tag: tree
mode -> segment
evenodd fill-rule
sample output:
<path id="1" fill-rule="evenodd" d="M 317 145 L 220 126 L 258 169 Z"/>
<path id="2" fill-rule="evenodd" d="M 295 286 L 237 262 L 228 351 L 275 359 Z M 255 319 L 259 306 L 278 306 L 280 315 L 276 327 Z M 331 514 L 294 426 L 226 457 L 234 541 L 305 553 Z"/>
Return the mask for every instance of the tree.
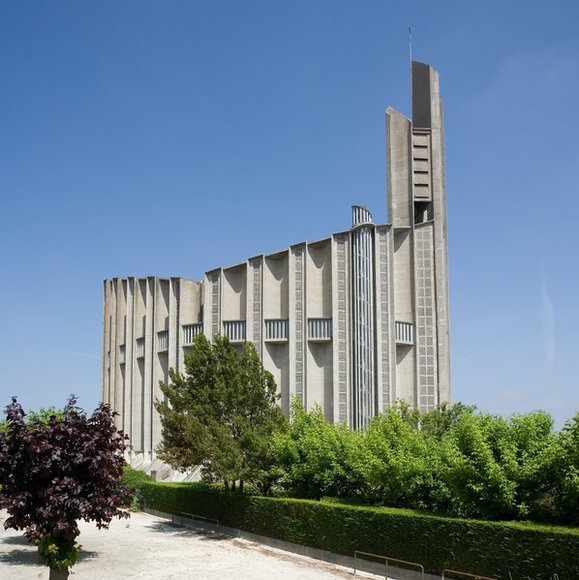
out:
<path id="1" fill-rule="evenodd" d="M 284 427 L 285 420 L 277 403 L 277 388 L 272 374 L 265 370 L 252 344 L 246 342 L 241 353 L 237 352 L 226 337 L 216 336 L 212 345 L 203 334 L 195 338 L 191 352 L 185 359 L 185 375 L 170 369 L 168 384 L 161 383 L 161 389 L 165 397 L 165 401 L 155 401 L 156 408 L 160 415 L 163 429 L 163 440 L 158 449 L 158 456 L 176 469 L 183 470 L 202 465 L 206 477 L 223 481 L 227 489 L 235 490 L 235 482 L 239 481 L 242 490 L 244 481 L 252 482 L 267 490 L 270 484 L 271 450 L 271 439 L 274 432 Z"/>
<path id="2" fill-rule="evenodd" d="M 434 436 L 419 430 L 420 412 L 410 420 L 406 404 L 397 404 L 371 420 L 365 438 L 366 459 L 363 468 L 364 477 L 369 487 L 369 497 L 374 501 L 383 503 L 390 506 L 428 509 L 434 511 L 444 511 L 449 500 L 449 490 L 439 476 L 442 468 L 440 457 L 440 445 Z"/>
<path id="3" fill-rule="evenodd" d="M 76 541 L 79 534 L 78 520 L 95 521 L 99 528 L 107 528 L 113 517 L 129 517 L 118 508 L 130 503 L 130 493 L 122 482 L 123 454 L 126 437 L 115 426 L 109 405 L 100 404 L 90 417 L 76 406 L 76 398 L 72 396 L 62 412 L 36 414 L 29 420 L 15 397 L 6 410 L 6 428 L 0 435 L 0 508 L 5 508 L 10 516 L 5 523 L 5 528 L 24 530 L 28 539 L 38 544 L 41 557 L 51 570 L 51 578 L 66 578 L 70 567 L 76 562 L 80 549 Z"/>
<path id="4" fill-rule="evenodd" d="M 543 445 L 537 458 L 535 486 L 538 491 L 531 506 L 531 513 L 537 519 L 579 525 L 579 412 L 574 417 L 566 422 L 561 430 L 552 437 L 549 445 Z"/>
<path id="5" fill-rule="evenodd" d="M 281 483 L 288 493 L 294 496 L 316 499 L 328 496 L 348 498 L 359 498 L 366 495 L 360 467 L 364 462 L 362 442 L 364 433 L 347 428 L 344 424 L 335 425 L 327 422 L 320 407 L 316 406 L 309 412 L 305 411 L 300 400 L 296 397 L 292 402 L 290 429 L 277 435 L 274 441 L 275 456 L 280 468 Z"/>

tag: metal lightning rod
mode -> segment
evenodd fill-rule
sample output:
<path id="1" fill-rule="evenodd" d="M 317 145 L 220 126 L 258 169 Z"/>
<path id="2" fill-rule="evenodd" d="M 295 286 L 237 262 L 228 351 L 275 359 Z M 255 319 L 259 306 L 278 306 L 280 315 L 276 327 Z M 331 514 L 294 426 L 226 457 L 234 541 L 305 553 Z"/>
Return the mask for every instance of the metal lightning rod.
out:
<path id="1" fill-rule="evenodd" d="M 411 109 L 412 111 L 413 95 L 412 69 L 413 64 L 412 43 L 412 30 L 410 24 L 408 27 L 408 47 L 409 51 L 410 79 L 410 99 Z"/>

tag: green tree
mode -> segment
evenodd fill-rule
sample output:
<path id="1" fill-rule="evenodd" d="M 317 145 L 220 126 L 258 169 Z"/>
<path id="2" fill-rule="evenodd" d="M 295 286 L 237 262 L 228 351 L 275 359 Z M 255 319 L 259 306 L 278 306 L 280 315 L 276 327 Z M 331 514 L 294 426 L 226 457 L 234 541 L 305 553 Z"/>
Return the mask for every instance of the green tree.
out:
<path id="1" fill-rule="evenodd" d="M 212 345 L 203 334 L 194 339 L 191 353 L 185 358 L 185 374 L 170 370 L 170 380 L 168 384 L 161 383 L 161 389 L 165 397 L 164 401 L 156 401 L 155 405 L 160 414 L 163 430 L 163 441 L 158 449 L 159 457 L 177 469 L 184 470 L 202 464 L 205 476 L 223 481 L 226 488 L 234 490 L 236 480 L 242 490 L 245 481 L 258 485 L 265 492 L 271 487 L 272 461 L 271 445 L 273 433 L 284 428 L 285 420 L 277 403 L 277 389 L 272 374 L 265 370 L 252 344 L 246 342 L 241 353 L 236 351 L 227 338 L 218 336 Z"/>
<path id="2" fill-rule="evenodd" d="M 275 452 L 281 473 L 281 484 L 290 495 L 315 499 L 327 496 L 349 498 L 362 496 L 364 485 L 360 466 L 363 461 L 361 454 L 363 434 L 348 428 L 344 425 L 335 425 L 327 422 L 319 406 L 307 413 L 303 408 L 301 402 L 297 398 L 292 401 L 292 407 L 290 427 L 287 431 L 277 436 L 275 440 Z"/>
<path id="3" fill-rule="evenodd" d="M 554 421 L 548 413 L 540 411 L 529 413 L 512 415 L 509 422 L 510 430 L 510 438 L 516 449 L 516 470 L 512 477 L 516 483 L 516 490 L 513 509 L 513 517 L 522 518 L 533 517 L 537 519 L 542 519 L 548 504 L 552 503 L 550 499 L 545 501 L 551 494 L 552 471 L 548 464 L 550 459 L 553 455 L 552 451 L 557 439 L 553 431 Z"/>
<path id="4" fill-rule="evenodd" d="M 397 405 L 371 421 L 365 438 L 366 456 L 364 467 L 364 473 L 373 501 L 392 506 L 428 509 L 434 511 L 444 511 L 446 505 L 449 501 L 449 491 L 441 478 L 440 443 L 432 436 L 423 432 L 418 428 L 420 417 L 409 416 L 407 406 Z"/>
<path id="5" fill-rule="evenodd" d="M 558 521 L 562 523 L 579 524 L 579 412 L 574 417 L 566 422 L 560 432 L 553 435 L 550 445 L 544 446 L 537 458 L 537 492 L 531 504 L 531 513 L 535 519 L 550 521 Z"/>
<path id="6" fill-rule="evenodd" d="M 426 412 L 420 413 L 418 422 L 420 426 L 421 431 L 428 435 L 431 435 L 439 440 L 456 425 L 460 417 L 464 414 L 473 414 L 477 407 L 464 405 L 463 403 L 458 402 L 454 404 L 442 403 L 436 407 L 438 408 Z"/>
<path id="7" fill-rule="evenodd" d="M 486 413 L 476 414 L 465 413 L 461 415 L 456 424 L 444 437 L 445 467 L 444 478 L 451 490 L 453 501 L 453 512 L 458 515 L 470 517 L 480 517 L 492 519 L 514 518 L 517 483 L 517 447 L 511 436 L 509 421 Z"/>

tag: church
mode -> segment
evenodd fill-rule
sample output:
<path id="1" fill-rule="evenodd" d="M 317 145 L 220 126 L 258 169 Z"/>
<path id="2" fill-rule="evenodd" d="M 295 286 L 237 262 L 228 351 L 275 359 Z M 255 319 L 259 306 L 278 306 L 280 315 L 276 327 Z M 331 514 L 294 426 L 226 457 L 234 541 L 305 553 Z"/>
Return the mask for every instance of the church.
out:
<path id="1" fill-rule="evenodd" d="M 425 412 L 451 399 L 445 176 L 443 115 L 438 73 L 428 64 L 412 62 L 412 119 L 390 108 L 386 110 L 388 224 L 374 224 L 371 212 L 365 206 L 352 206 L 350 227 L 315 241 L 295 243 L 278 253 L 255 255 L 228 267 L 218 267 L 205 273 L 201 279 L 146 277 L 113 278 L 104 282 L 102 386 L 101 398 L 118 413 L 117 424 L 130 438 L 132 449 L 128 458 L 134 467 L 155 472 L 162 467 L 154 452 L 162 437 L 160 419 L 152 404 L 161 394 L 158 381 L 167 381 L 169 368 L 184 371 L 184 360 L 196 335 L 203 332 L 209 340 L 217 334 L 227 336 L 234 346 L 251 340 L 265 367 L 275 376 L 283 412 L 289 414 L 290 401 L 297 396 L 307 410 L 319 404 L 327 420 L 360 429 L 367 427 L 369 419 L 400 399 Z"/>

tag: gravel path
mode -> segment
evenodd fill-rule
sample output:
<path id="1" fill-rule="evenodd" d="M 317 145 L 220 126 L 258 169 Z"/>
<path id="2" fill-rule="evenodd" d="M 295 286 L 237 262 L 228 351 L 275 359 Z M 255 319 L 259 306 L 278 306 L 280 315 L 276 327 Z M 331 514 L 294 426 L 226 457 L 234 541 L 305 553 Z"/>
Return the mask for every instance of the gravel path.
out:
<path id="1" fill-rule="evenodd" d="M 130 520 L 113 520 L 109 530 L 99 530 L 93 525 L 82 522 L 79 541 L 84 548 L 71 580 L 97 579 L 186 580 L 270 580 L 276 576 L 289 580 L 327 580 L 341 578 L 354 578 L 351 570 L 236 538 L 201 534 L 191 530 L 173 527 L 164 520 L 144 513 L 132 513 Z M 0 512 L 0 579 L 5 580 L 48 579 L 48 569 L 38 564 L 36 548 L 28 543 L 21 533 L 3 529 L 6 512 Z"/>

